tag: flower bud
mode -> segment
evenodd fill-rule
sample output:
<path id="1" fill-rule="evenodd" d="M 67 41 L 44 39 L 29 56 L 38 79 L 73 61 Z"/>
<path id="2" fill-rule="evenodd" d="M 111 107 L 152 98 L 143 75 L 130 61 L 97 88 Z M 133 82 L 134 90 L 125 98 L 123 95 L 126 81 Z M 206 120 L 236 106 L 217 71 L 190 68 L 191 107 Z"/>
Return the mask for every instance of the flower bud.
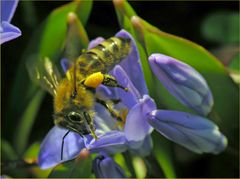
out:
<path id="1" fill-rule="evenodd" d="M 93 170 L 97 178 L 126 178 L 126 177 L 122 168 L 116 163 L 115 162 L 112 158 L 106 156 L 100 155 L 95 158 L 93 162 Z"/>
<path id="2" fill-rule="evenodd" d="M 175 96 L 181 103 L 197 112 L 202 115 L 206 115 L 210 112 L 213 105 L 213 98 L 210 90 L 204 78 L 194 69 L 188 65 L 175 59 L 165 55 L 159 54 L 152 54 L 149 58 L 150 65 L 154 73 L 157 77 L 173 96 Z"/>
<path id="3" fill-rule="evenodd" d="M 221 133 L 216 125 L 212 122 L 202 117 L 183 112 L 174 111 L 166 110 L 155 110 L 149 113 L 148 120 L 149 124 L 157 130 L 157 131 L 170 140 L 179 144 L 194 152 L 199 153 L 212 153 L 217 154 L 221 152 L 226 148 L 227 144 L 227 140 L 225 136 Z"/>

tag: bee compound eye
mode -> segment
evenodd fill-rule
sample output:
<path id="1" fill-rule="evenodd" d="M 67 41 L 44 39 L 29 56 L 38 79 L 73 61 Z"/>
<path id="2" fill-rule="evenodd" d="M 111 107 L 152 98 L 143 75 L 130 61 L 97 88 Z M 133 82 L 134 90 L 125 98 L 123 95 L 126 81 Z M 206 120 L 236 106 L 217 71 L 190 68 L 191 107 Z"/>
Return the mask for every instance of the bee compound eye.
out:
<path id="1" fill-rule="evenodd" d="M 68 117 L 71 121 L 80 122 L 81 118 L 81 117 L 78 113 L 74 112 L 70 112 L 68 115 Z"/>

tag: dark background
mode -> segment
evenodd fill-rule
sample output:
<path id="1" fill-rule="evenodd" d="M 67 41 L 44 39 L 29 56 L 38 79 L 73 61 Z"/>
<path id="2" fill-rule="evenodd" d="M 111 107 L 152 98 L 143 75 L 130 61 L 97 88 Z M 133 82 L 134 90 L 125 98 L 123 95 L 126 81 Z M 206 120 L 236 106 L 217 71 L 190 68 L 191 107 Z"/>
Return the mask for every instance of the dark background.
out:
<path id="1" fill-rule="evenodd" d="M 239 6 L 238 2 L 219 2 L 215 1 L 209 2 L 205 1 L 199 2 L 167 2 L 163 1 L 151 2 L 136 2 L 131 1 L 130 3 L 138 15 L 153 25 L 166 32 L 171 33 L 186 38 L 199 44 L 210 50 L 218 47 L 221 45 L 206 40 L 201 33 L 201 26 L 204 19 L 211 13 L 219 11 L 238 11 Z M 9 96 L 14 80 L 17 68 L 23 53 L 34 31 L 43 21 L 53 9 L 66 3 L 66 1 L 62 2 L 57 1 L 49 2 L 36 2 L 25 1 L 20 2 L 13 19 L 12 23 L 21 29 L 23 35 L 12 41 L 6 43 L 1 46 L 1 88 L 2 134 L 2 138 L 12 141 L 12 137 L 8 130 L 13 131 L 15 129 L 9 129 L 5 124 L 5 113 Z M 178 177 L 239 177 L 238 158 L 226 154 L 222 154 L 218 156 L 208 155 L 203 155 L 199 157 L 193 156 L 194 160 L 185 161 L 180 153 L 175 159 L 175 163 Z M 92 12 L 86 27 L 90 39 L 100 36 L 107 37 L 113 36 L 119 29 L 115 11 L 112 2 L 104 1 L 106 2 L 94 2 Z M 41 141 L 53 124 L 51 118 L 53 109 L 52 106 L 52 96 L 46 95 L 40 109 L 41 116 L 38 116 L 33 128 L 30 138 L 31 142 L 38 140 Z M 34 11 L 26 12 L 28 6 Z M 178 152 L 182 150 L 177 148 Z"/>

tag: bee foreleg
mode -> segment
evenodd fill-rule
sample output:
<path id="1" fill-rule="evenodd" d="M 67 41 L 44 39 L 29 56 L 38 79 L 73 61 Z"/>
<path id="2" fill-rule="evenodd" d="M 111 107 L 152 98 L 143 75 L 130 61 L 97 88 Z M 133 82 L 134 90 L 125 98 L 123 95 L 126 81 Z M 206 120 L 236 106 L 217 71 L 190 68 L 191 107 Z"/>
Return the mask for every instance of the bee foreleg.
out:
<path id="1" fill-rule="evenodd" d="M 96 98 L 96 102 L 102 105 L 108 110 L 112 117 L 117 119 L 118 121 L 122 122 L 122 119 L 120 115 L 112 108 L 112 104 L 110 102 L 102 100 L 103 99 Z"/>
<path id="2" fill-rule="evenodd" d="M 89 126 L 91 134 L 94 138 L 96 141 L 98 139 L 97 135 L 95 133 L 95 129 L 93 125 L 93 121 L 89 114 L 86 112 L 84 112 L 84 116 L 86 119 L 87 123 Z"/>
<path id="3" fill-rule="evenodd" d="M 124 87 L 118 83 L 116 79 L 114 79 L 116 78 L 108 74 L 104 74 L 104 78 L 102 82 L 103 85 L 111 87 L 117 87 L 122 89 L 126 91 L 128 91 L 128 88 Z"/>

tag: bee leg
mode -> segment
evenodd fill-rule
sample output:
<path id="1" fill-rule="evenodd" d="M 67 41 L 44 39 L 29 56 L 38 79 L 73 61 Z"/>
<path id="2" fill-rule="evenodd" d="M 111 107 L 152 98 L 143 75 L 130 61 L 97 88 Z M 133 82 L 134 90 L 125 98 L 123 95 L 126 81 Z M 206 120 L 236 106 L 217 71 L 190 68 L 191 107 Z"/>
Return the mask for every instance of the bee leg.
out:
<path id="1" fill-rule="evenodd" d="M 102 105 L 108 110 L 112 117 L 117 119 L 118 121 L 122 122 L 123 121 L 120 115 L 112 108 L 112 104 L 111 103 L 98 98 L 96 98 L 96 102 Z M 119 100 L 118 101 L 119 103 Z"/>
<path id="2" fill-rule="evenodd" d="M 90 130 L 91 134 L 94 138 L 96 141 L 98 138 L 94 131 L 95 131 L 95 129 L 93 125 L 93 122 L 91 121 L 93 121 L 90 116 L 87 112 L 84 112 L 84 115 L 88 125 L 89 125 Z"/>
<path id="3" fill-rule="evenodd" d="M 112 76 L 108 74 L 103 74 L 100 72 L 96 72 L 88 76 L 82 80 L 81 79 L 81 84 L 85 86 L 87 88 L 96 88 L 101 84 L 105 85 L 106 86 L 113 87 L 117 87 L 122 89 L 126 91 L 128 91 L 128 88 L 126 88 L 119 84 L 115 78 L 115 77 Z"/>
<path id="4" fill-rule="evenodd" d="M 70 130 L 68 130 L 65 134 L 62 139 L 61 150 L 61 160 L 63 160 L 63 153 L 64 141 L 65 137 L 69 134 Z"/>
<path id="5" fill-rule="evenodd" d="M 108 74 L 104 74 L 104 77 L 102 83 L 103 85 L 111 87 L 117 87 L 122 89 L 126 91 L 127 93 L 128 89 L 129 88 L 126 88 L 119 84 L 115 78 L 115 77 L 112 76 Z"/>

